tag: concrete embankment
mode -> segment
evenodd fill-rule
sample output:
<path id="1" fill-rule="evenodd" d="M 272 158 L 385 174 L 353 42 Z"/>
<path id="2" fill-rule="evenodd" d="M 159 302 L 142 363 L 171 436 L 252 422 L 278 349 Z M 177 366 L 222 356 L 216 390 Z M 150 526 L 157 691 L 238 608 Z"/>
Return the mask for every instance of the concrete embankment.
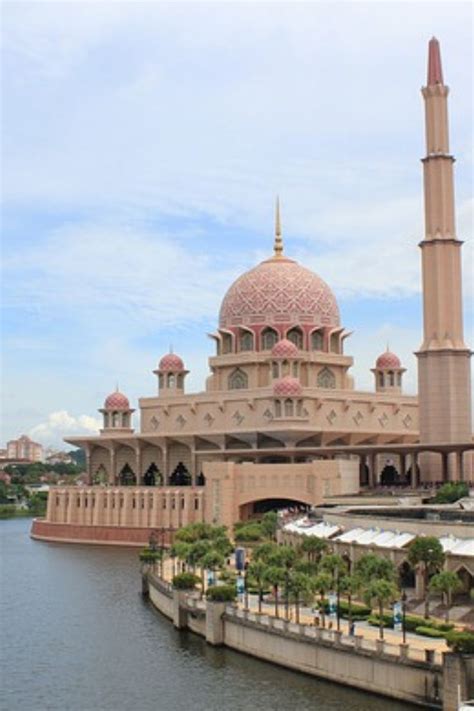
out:
<path id="1" fill-rule="evenodd" d="M 317 628 L 243 610 L 229 604 L 198 601 L 193 595 L 172 589 L 170 585 L 148 571 L 143 576 L 143 589 L 153 605 L 180 629 L 188 629 L 204 637 L 211 645 L 222 645 L 279 665 L 315 676 L 428 708 L 437 708 L 446 711 L 457 711 L 459 694 L 465 699 L 474 692 L 474 658 L 447 653 L 438 659 L 428 653 L 424 662 L 416 657 L 408 645 L 389 645 L 377 640 L 370 640 L 359 636 L 351 637 L 332 630 Z"/>

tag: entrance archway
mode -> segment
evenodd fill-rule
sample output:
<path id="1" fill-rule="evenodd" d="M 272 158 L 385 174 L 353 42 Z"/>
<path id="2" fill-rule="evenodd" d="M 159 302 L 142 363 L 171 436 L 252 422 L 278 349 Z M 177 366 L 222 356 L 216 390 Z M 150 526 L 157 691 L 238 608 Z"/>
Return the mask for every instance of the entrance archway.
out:
<path id="1" fill-rule="evenodd" d="M 243 504 L 239 507 L 239 520 L 244 521 L 253 518 L 257 518 L 270 511 L 276 511 L 284 509 L 292 509 L 296 511 L 306 512 L 310 510 L 310 506 L 304 502 L 293 499 L 281 498 L 270 498 L 253 501 Z"/>

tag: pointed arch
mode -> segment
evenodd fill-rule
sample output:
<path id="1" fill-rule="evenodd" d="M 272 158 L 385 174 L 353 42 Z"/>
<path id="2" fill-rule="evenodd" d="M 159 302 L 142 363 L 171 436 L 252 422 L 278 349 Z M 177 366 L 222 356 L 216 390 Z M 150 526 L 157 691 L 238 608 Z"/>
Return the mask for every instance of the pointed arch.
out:
<path id="1" fill-rule="evenodd" d="M 279 336 L 276 330 L 270 327 L 266 327 L 261 334 L 261 350 L 271 350 L 278 341 L 279 340 Z"/>
<path id="2" fill-rule="evenodd" d="M 299 349 L 303 349 L 304 336 L 303 332 L 301 328 L 297 326 L 290 328 L 286 334 L 286 338 L 293 343 Z"/>
<path id="3" fill-rule="evenodd" d="M 323 367 L 319 372 L 317 378 L 317 386 L 322 388 L 329 389 L 336 389 L 336 379 L 334 373 L 327 367 Z"/>
<path id="4" fill-rule="evenodd" d="M 228 390 L 243 389 L 248 389 L 248 376 L 246 372 L 240 368 L 236 368 L 228 377 Z"/>

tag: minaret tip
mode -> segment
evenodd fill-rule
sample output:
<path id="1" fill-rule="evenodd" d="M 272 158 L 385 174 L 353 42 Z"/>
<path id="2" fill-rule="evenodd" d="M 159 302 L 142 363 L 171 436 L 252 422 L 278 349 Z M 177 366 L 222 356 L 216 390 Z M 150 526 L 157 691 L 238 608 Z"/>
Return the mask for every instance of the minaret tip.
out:
<path id="1" fill-rule="evenodd" d="M 441 60 L 440 45 L 438 39 L 433 36 L 429 42 L 428 55 L 428 64 L 427 85 L 430 86 L 438 84 L 443 84 L 443 77 Z"/>
<path id="2" fill-rule="evenodd" d="M 283 256 L 283 240 L 282 238 L 281 225 L 280 208 L 279 195 L 276 199 L 275 224 L 275 230 L 274 253 L 274 257 L 279 257 Z"/>

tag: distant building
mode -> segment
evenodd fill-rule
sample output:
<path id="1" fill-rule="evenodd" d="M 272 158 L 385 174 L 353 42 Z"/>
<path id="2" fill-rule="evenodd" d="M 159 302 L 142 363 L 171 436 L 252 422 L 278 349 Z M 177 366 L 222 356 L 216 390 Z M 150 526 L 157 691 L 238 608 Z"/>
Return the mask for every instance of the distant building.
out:
<path id="1" fill-rule="evenodd" d="M 11 440 L 7 443 L 6 458 L 10 460 L 25 460 L 29 462 L 39 462 L 43 461 L 43 449 L 42 445 L 33 441 L 27 435 L 22 435 L 16 440 Z"/>
<path id="2" fill-rule="evenodd" d="M 59 464 L 71 464 L 75 462 L 70 455 L 70 452 L 60 451 L 49 449 L 47 449 L 45 453 L 45 462 L 52 465 Z"/>

